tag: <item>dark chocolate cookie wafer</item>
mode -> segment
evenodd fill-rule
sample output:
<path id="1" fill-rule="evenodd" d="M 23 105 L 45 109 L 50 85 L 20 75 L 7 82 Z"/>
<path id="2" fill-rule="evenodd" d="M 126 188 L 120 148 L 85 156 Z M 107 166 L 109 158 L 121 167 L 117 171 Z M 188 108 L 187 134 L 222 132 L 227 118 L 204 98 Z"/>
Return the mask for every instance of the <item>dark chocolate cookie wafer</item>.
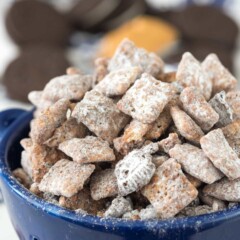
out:
<path id="1" fill-rule="evenodd" d="M 34 0 L 23 0 L 21 1 L 16 1 L 11 7 L 8 12 L 6 19 L 6 26 L 9 34 L 16 43 L 22 46 L 24 45 L 40 43 L 41 44 L 64 45 L 67 43 L 71 30 L 66 18 L 61 14 L 55 10 L 52 6 L 46 3 Z"/>
<path id="2" fill-rule="evenodd" d="M 70 65 L 65 57 L 64 52 L 60 48 L 45 46 L 33 46 L 23 50 L 17 58 L 10 63 L 5 72 L 3 78 L 3 83 L 6 87 L 9 96 L 10 98 L 26 102 L 28 93 L 33 90 L 41 90 L 50 79 L 57 76 L 64 74 L 66 68 Z"/>

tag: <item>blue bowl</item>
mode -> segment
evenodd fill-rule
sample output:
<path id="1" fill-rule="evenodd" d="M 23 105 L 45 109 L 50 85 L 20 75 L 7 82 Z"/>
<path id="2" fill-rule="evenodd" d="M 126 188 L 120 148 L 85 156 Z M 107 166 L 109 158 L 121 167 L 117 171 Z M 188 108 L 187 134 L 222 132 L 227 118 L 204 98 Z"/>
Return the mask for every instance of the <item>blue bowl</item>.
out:
<path id="1" fill-rule="evenodd" d="M 177 239 L 206 240 L 233 240 L 240 239 L 240 207 L 233 208 L 220 212 L 193 217 L 181 218 L 177 219 L 145 221 L 129 221 L 113 219 L 104 219 L 94 216 L 77 214 L 74 212 L 46 202 L 32 194 L 23 187 L 12 177 L 11 170 L 20 166 L 20 159 L 21 147 L 19 143 L 20 139 L 28 136 L 29 128 L 29 123 L 32 118 L 32 112 L 26 112 L 14 109 L 0 113 L 0 185 L 7 208 L 13 225 L 18 235 L 21 240 L 114 240 L 173 240 Z"/>

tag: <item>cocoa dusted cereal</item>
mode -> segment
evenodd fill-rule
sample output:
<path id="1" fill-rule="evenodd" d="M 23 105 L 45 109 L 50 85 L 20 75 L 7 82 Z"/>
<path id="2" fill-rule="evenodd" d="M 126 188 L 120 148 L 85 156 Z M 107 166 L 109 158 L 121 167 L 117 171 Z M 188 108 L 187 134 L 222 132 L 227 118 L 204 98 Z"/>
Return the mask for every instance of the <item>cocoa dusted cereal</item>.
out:
<path id="1" fill-rule="evenodd" d="M 43 90 L 34 91 L 29 94 L 29 99 L 36 107 L 33 120 L 31 121 L 29 137 L 21 140 L 20 144 L 23 148 L 21 155 L 21 167 L 13 170 L 13 176 L 33 194 L 59 207 L 71 210 L 80 215 L 92 214 L 102 218 L 121 218 L 125 221 L 139 220 L 144 221 L 193 216 L 211 213 L 225 209 L 240 202 L 240 92 L 236 90 L 236 80 L 220 62 L 215 55 L 211 54 L 201 63 L 190 53 L 185 53 L 175 72 L 165 72 L 163 61 L 155 54 L 137 47 L 130 40 L 122 40 L 112 59 L 98 58 L 95 62 L 95 71 L 90 76 L 73 67 L 66 69 L 67 74 L 52 79 Z"/>

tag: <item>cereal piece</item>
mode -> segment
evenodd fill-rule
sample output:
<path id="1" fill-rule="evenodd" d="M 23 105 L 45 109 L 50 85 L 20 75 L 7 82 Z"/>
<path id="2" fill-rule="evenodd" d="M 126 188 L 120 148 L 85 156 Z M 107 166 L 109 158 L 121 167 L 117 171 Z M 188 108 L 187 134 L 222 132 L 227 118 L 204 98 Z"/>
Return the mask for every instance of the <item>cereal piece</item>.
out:
<path id="1" fill-rule="evenodd" d="M 145 208 L 140 210 L 139 215 L 140 219 L 143 220 L 147 220 L 151 219 L 151 220 L 155 219 L 159 219 L 159 216 L 156 211 L 152 205 L 149 205 Z"/>
<path id="2" fill-rule="evenodd" d="M 202 182 L 198 179 L 186 173 L 185 174 L 185 175 L 189 181 L 195 188 L 199 188 L 202 184 Z"/>
<path id="3" fill-rule="evenodd" d="M 84 138 L 87 134 L 87 128 L 81 123 L 78 124 L 75 118 L 70 118 L 64 122 L 60 127 L 55 130 L 51 138 L 48 139 L 44 144 L 50 147 L 58 147 L 59 144 L 65 141 L 69 140 L 73 138 Z"/>
<path id="4" fill-rule="evenodd" d="M 58 161 L 55 165 L 51 167 L 47 174 L 44 176 L 39 185 L 39 189 L 44 192 L 48 192 L 58 196 L 61 195 L 67 197 L 71 197 L 77 193 L 82 189 L 85 182 L 90 176 L 94 170 L 95 166 L 91 164 L 86 164 L 84 165 L 64 159 Z"/>
<path id="5" fill-rule="evenodd" d="M 78 68 L 74 67 L 68 67 L 66 70 L 66 74 L 69 75 L 82 75 L 82 73 Z"/>
<path id="6" fill-rule="evenodd" d="M 229 145 L 221 129 L 215 129 L 217 130 L 213 130 L 203 137 L 200 139 L 201 146 L 204 152 L 207 156 L 217 168 L 229 178 L 233 180 L 240 177 L 240 160 L 237 155 L 234 151 Z"/>
<path id="7" fill-rule="evenodd" d="M 186 216 L 195 216 L 211 213 L 213 212 L 213 209 L 207 205 L 199 205 L 201 206 L 191 207 L 187 207 L 183 210 L 183 214 Z"/>
<path id="8" fill-rule="evenodd" d="M 159 147 L 159 149 L 163 151 L 168 154 L 171 149 L 177 144 L 181 144 L 181 140 L 178 138 L 178 134 L 174 133 L 170 133 L 168 137 L 164 139 L 159 142 L 158 141 Z"/>
<path id="9" fill-rule="evenodd" d="M 231 107 L 233 111 L 234 120 L 235 119 L 240 119 L 240 91 L 231 91 L 227 93 L 226 98 L 226 99 L 228 103 Z"/>
<path id="10" fill-rule="evenodd" d="M 195 121 L 201 128 L 201 129 L 205 131 L 209 131 L 218 121 L 219 120 L 219 116 L 211 106 L 205 99 L 203 95 L 201 94 L 199 90 L 194 87 L 187 87 L 181 92 L 180 99 L 183 104 L 183 107 L 190 117 L 192 117 Z"/>
<path id="11" fill-rule="evenodd" d="M 110 61 L 108 67 L 109 72 L 116 70 L 124 68 L 135 67 L 139 67 L 143 73 L 144 72 L 151 74 L 153 76 L 158 76 L 163 70 L 164 64 L 162 60 L 154 53 L 148 53 L 145 49 L 139 48 L 136 47 L 133 42 L 129 41 L 128 39 L 124 39 L 119 45 L 114 55 Z"/>
<path id="12" fill-rule="evenodd" d="M 188 140 L 196 144 L 199 144 L 200 140 L 200 139 L 204 134 L 200 127 L 192 120 L 190 116 L 187 115 L 184 111 L 180 110 L 180 108 L 176 106 L 170 108 L 171 115 L 175 124 L 175 125 L 182 136 Z"/>
<path id="13" fill-rule="evenodd" d="M 211 207 L 212 209 L 216 211 L 221 210 L 226 208 L 226 203 L 223 201 L 208 195 L 204 194 L 205 193 L 200 193 L 199 196 L 202 202 L 207 205 Z"/>
<path id="14" fill-rule="evenodd" d="M 42 198 L 46 201 L 53 204 L 58 205 L 59 201 L 58 203 L 58 196 L 56 196 L 50 193 L 43 193 Z"/>
<path id="15" fill-rule="evenodd" d="M 123 219 L 130 220 L 140 220 L 140 215 L 139 217 L 140 213 L 139 210 L 136 209 L 129 212 L 126 212 L 122 217 Z"/>
<path id="16" fill-rule="evenodd" d="M 60 127 L 62 123 L 66 120 L 66 113 L 69 106 L 69 101 L 65 99 L 61 99 L 53 105 L 48 108 L 42 112 L 41 113 L 38 117 L 33 120 L 31 124 L 31 129 L 30 136 L 32 137 L 33 141 L 38 143 L 41 144 L 43 143 L 51 137 L 54 132 L 56 128 Z"/>
<path id="17" fill-rule="evenodd" d="M 113 151 L 109 146 L 108 142 L 105 141 L 97 137 L 92 136 L 88 136 L 84 138 L 73 138 L 69 140 L 65 141 L 59 145 L 59 149 L 69 156 L 75 161 L 79 163 L 88 163 L 106 161 L 113 161 L 115 160 L 115 156 Z"/>
<path id="18" fill-rule="evenodd" d="M 154 164 L 157 169 L 160 165 L 161 165 L 170 158 L 166 155 L 153 155 L 152 157 L 152 161 Z"/>
<path id="19" fill-rule="evenodd" d="M 172 99 L 175 93 L 173 88 L 170 84 L 159 81 L 154 78 L 150 75 L 146 73 L 143 73 L 140 79 L 136 80 L 134 84 L 126 93 L 123 97 L 117 104 L 118 108 L 125 113 L 132 116 L 133 118 L 138 120 L 144 123 L 152 123 L 157 120 L 167 103 Z"/>
<path id="20" fill-rule="evenodd" d="M 223 179 L 210 185 L 205 186 L 203 190 L 203 193 L 224 201 L 229 201 L 240 202 L 240 179 L 230 180 L 229 180 L 226 178 Z"/>
<path id="21" fill-rule="evenodd" d="M 209 82 L 213 82 L 213 94 L 215 94 L 223 90 L 227 92 L 236 88 L 237 82 L 236 78 L 224 67 L 217 56 L 217 55 L 212 53 L 208 55 L 202 63 L 202 66 L 203 70 L 209 74 L 210 78 Z"/>
<path id="22" fill-rule="evenodd" d="M 178 70 L 177 71 L 176 76 L 178 83 L 182 85 L 184 88 L 193 86 L 199 89 L 206 99 L 206 100 L 210 99 L 212 91 L 212 83 L 207 72 L 202 68 L 200 64 L 194 57 L 191 53 L 187 52 L 185 53 L 184 53 L 180 62 L 178 66 Z"/>
<path id="23" fill-rule="evenodd" d="M 108 58 L 100 57 L 101 58 L 97 58 L 94 63 L 95 65 L 94 82 L 97 83 L 101 81 L 108 73 L 108 64 L 109 60 Z"/>
<path id="24" fill-rule="evenodd" d="M 121 137 L 114 139 L 114 145 L 115 149 L 123 155 L 125 155 L 135 148 L 138 148 L 142 146 L 145 140 L 143 137 L 148 131 L 148 130 L 153 126 L 149 124 L 145 124 L 137 120 L 133 119 L 127 127 L 125 128 L 124 133 Z"/>
<path id="25" fill-rule="evenodd" d="M 28 153 L 31 148 L 33 144 L 32 139 L 30 138 L 25 138 L 21 140 L 20 142 L 21 146 L 25 149 L 23 150 L 26 150 Z"/>
<path id="26" fill-rule="evenodd" d="M 83 189 L 79 192 L 71 197 L 67 198 L 68 197 L 61 196 L 59 200 L 59 205 L 65 208 L 73 210 L 81 209 L 81 210 L 85 211 L 90 214 L 97 214 L 97 212 L 104 208 L 104 202 L 102 201 L 94 201 L 91 197 L 91 195 L 89 189 L 85 188 L 86 189 Z"/>
<path id="27" fill-rule="evenodd" d="M 240 156 L 240 119 L 239 119 L 228 125 L 222 128 L 223 133 L 231 148 L 235 151 L 238 156 Z"/>
<path id="28" fill-rule="evenodd" d="M 140 74 L 140 69 L 137 67 L 133 67 L 131 68 L 119 69 L 111 72 L 107 75 L 104 78 L 101 82 L 96 85 L 94 89 L 100 92 L 109 97 L 119 96 L 124 94 L 128 89 L 135 81 Z"/>
<path id="29" fill-rule="evenodd" d="M 117 178 L 117 182 L 119 190 L 119 194 L 122 196 L 125 196 L 135 191 L 139 190 L 149 182 L 155 171 L 155 166 L 152 162 L 152 158 L 151 153 L 153 154 L 152 150 L 156 152 L 159 149 L 156 143 L 147 146 L 141 149 L 134 150 L 117 163 L 115 170 L 115 174 Z M 152 147 L 154 149 L 149 149 Z"/>
<path id="30" fill-rule="evenodd" d="M 170 72 L 166 73 L 162 73 L 156 78 L 163 82 L 170 83 L 172 83 L 176 81 L 176 72 Z"/>
<path id="31" fill-rule="evenodd" d="M 97 172 L 91 177 L 90 185 L 91 193 L 92 198 L 95 200 L 103 199 L 104 198 L 116 196 L 118 192 L 117 180 L 114 173 L 114 169 L 105 169 L 105 170 Z"/>
<path id="32" fill-rule="evenodd" d="M 223 174 L 217 169 L 207 157 L 201 149 L 192 145 L 186 143 L 181 145 L 179 144 L 175 145 L 169 152 L 169 154 L 171 157 L 176 159 L 181 165 L 184 171 L 205 183 L 210 184 L 222 178 Z"/>
<path id="33" fill-rule="evenodd" d="M 21 156 L 21 165 L 23 169 L 30 177 L 31 179 L 32 177 L 32 173 L 33 169 L 31 157 L 29 153 L 25 150 L 26 151 L 22 151 Z"/>
<path id="34" fill-rule="evenodd" d="M 33 182 L 30 187 L 29 190 L 30 192 L 37 196 L 42 197 L 42 193 L 39 189 L 39 183 L 35 182 Z"/>
<path id="35" fill-rule="evenodd" d="M 126 126 L 129 121 L 129 117 L 123 113 L 119 111 L 113 101 L 100 93 L 96 91 L 91 91 L 86 94 L 84 98 L 81 102 L 77 104 L 72 114 L 72 117 L 76 118 L 78 122 L 82 122 L 86 126 L 99 137 L 111 143 L 115 137 L 117 137 L 118 133 Z"/>
<path id="36" fill-rule="evenodd" d="M 151 203 L 161 218 L 167 218 L 175 216 L 179 212 L 190 203 L 197 197 L 198 193 L 197 189 L 190 183 L 182 172 L 180 164 L 179 165 L 175 159 L 170 159 L 163 163 L 157 170 L 150 183 L 142 189 L 142 193 Z"/>
<path id="37" fill-rule="evenodd" d="M 118 197 L 114 199 L 109 207 L 104 214 L 105 217 L 113 217 L 117 218 L 122 217 L 123 214 L 132 210 L 132 204 L 129 198 L 119 197 Z"/>
<path id="38" fill-rule="evenodd" d="M 229 124 L 233 121 L 233 111 L 229 104 L 227 103 L 226 98 L 226 93 L 223 91 L 222 91 L 218 93 L 209 101 L 209 103 L 212 107 L 218 114 L 219 115 L 219 119 L 217 123 L 216 124 L 217 127 L 221 127 L 225 126 Z"/>
<path id="39" fill-rule="evenodd" d="M 32 91 L 28 94 L 28 98 L 31 103 L 36 107 L 39 109 L 45 109 L 51 106 L 52 104 L 53 106 L 53 102 L 49 100 L 47 100 L 42 98 L 43 91 Z"/>
<path id="40" fill-rule="evenodd" d="M 61 99 L 64 98 L 70 100 L 78 101 L 82 99 L 87 91 L 90 90 L 93 81 L 92 76 L 88 75 L 74 74 L 76 75 L 65 75 L 54 78 L 46 85 L 43 91 L 42 98 L 45 99 L 49 101 L 56 102 Z"/>
<path id="41" fill-rule="evenodd" d="M 32 182 L 32 181 L 28 174 L 21 168 L 18 168 L 16 169 L 12 172 L 14 177 L 26 188 L 28 189 L 31 186 Z"/>
<path id="42" fill-rule="evenodd" d="M 165 108 L 157 119 L 152 125 L 151 129 L 149 130 L 145 136 L 146 139 L 151 140 L 159 139 L 165 132 L 170 125 L 172 121 L 169 109 L 165 107 Z"/>

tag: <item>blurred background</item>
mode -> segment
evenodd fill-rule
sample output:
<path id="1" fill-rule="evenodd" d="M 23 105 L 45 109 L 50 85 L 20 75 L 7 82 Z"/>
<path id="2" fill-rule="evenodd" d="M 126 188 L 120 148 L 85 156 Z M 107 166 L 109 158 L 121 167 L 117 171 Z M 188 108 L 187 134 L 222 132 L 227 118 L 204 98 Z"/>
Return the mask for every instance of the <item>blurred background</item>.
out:
<path id="1" fill-rule="evenodd" d="M 222 62 L 235 76 L 240 77 L 240 43 L 239 38 L 240 14 L 240 0 L 234 0 L 107 0 L 5 0 L 0 2 L 0 111 L 10 108 L 17 107 L 28 109 L 32 108 L 27 98 L 28 92 L 35 90 L 41 90 L 51 78 L 65 73 L 65 69 L 69 66 L 75 66 L 85 72 L 92 73 L 94 66 L 94 60 L 98 57 L 111 57 L 120 41 L 126 37 L 135 42 L 138 47 L 143 47 L 160 55 L 169 66 L 176 66 L 181 58 L 183 52 L 190 51 L 201 62 L 209 53 L 213 52 L 217 54 Z M 0 239 L 17 239 L 10 224 L 4 205 L 0 203 Z"/>

